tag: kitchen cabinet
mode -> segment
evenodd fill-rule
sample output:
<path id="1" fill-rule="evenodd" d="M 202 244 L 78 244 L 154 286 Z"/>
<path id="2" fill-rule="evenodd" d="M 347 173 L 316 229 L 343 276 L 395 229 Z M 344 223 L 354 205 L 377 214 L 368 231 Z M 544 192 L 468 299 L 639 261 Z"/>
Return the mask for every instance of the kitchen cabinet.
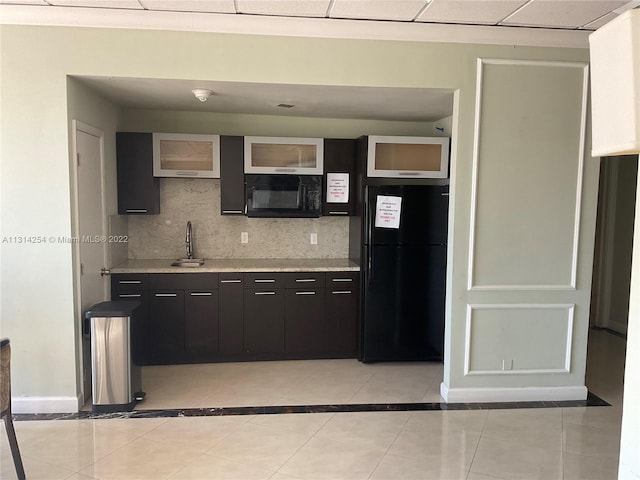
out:
<path id="1" fill-rule="evenodd" d="M 218 278 L 216 273 L 197 273 L 193 274 L 149 274 L 149 316 L 147 334 L 149 340 L 150 362 L 161 364 L 213 360 L 218 350 Z"/>
<path id="2" fill-rule="evenodd" d="M 153 142 L 151 133 L 140 133 L 116 132 L 118 210 L 118 214 L 160 214 L 160 192 L 159 179 L 153 176 Z"/>
<path id="3" fill-rule="evenodd" d="M 187 177 L 220 178 L 220 135 L 183 134 L 167 133 L 153 133 L 153 174 L 157 177 Z"/>
<path id="4" fill-rule="evenodd" d="M 251 356 L 270 354 L 284 354 L 284 276 L 280 273 L 244 273 L 245 282 L 244 299 L 244 341 L 245 353 Z"/>
<path id="5" fill-rule="evenodd" d="M 448 177 L 449 153 L 449 137 L 418 137 L 396 136 L 369 136 L 367 140 L 367 177 L 400 178 L 438 178 L 443 179 Z"/>
<path id="6" fill-rule="evenodd" d="M 284 278 L 285 294 L 285 353 L 294 355 L 309 354 L 313 355 L 321 353 L 325 350 L 325 334 L 324 330 L 325 314 L 325 272 L 297 272 L 283 274 Z"/>
<path id="7" fill-rule="evenodd" d="M 325 324 L 326 346 L 326 351 L 331 355 L 350 358 L 355 358 L 357 354 L 359 333 L 358 328 L 358 305 L 359 291 L 358 272 L 327 272 L 326 279 Z"/>
<path id="8" fill-rule="evenodd" d="M 323 215 L 346 216 L 353 215 L 355 211 L 356 187 L 356 153 L 357 139 L 324 139 L 324 146 Z"/>
<path id="9" fill-rule="evenodd" d="M 134 300 L 140 302 L 140 306 L 134 310 L 134 315 L 131 326 L 132 331 L 131 336 L 132 342 L 131 347 L 133 362 L 139 365 L 145 365 L 149 364 L 146 336 L 148 320 L 148 305 L 147 274 L 115 274 L 111 276 L 111 296 L 112 300 Z"/>
<path id="10" fill-rule="evenodd" d="M 270 137 L 244 136 L 244 174 L 285 174 L 308 175 L 323 175 L 323 152 L 324 144 L 322 138 Z"/>
<path id="11" fill-rule="evenodd" d="M 219 307 L 218 311 L 219 321 L 219 354 L 223 357 L 228 357 L 232 358 L 243 355 L 244 349 L 244 282 L 242 273 L 220 273 L 218 289 L 219 295 Z"/>
<path id="12" fill-rule="evenodd" d="M 242 136 L 220 136 L 220 190 L 221 214 L 225 215 L 232 214 L 245 214 L 245 208 L 244 155 L 244 140 Z"/>

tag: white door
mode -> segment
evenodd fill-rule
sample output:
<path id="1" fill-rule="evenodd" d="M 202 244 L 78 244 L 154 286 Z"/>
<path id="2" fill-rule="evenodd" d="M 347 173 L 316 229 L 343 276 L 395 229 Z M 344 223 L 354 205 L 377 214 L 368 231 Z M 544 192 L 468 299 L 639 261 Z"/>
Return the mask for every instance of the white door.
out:
<path id="1" fill-rule="evenodd" d="M 103 138 L 102 132 L 87 125 L 74 121 L 77 180 L 76 184 L 77 200 L 76 207 L 77 217 L 76 230 L 77 244 L 76 257 L 78 264 L 76 271 L 76 286 L 79 297 L 77 304 L 78 308 L 78 316 L 82 319 L 86 310 L 96 303 L 106 300 L 109 294 L 108 287 L 108 277 L 102 275 L 102 269 L 107 267 L 107 234 L 104 195 Z M 82 353 L 83 363 L 83 393 L 86 402 L 91 392 L 91 361 L 88 337 L 83 337 Z"/>

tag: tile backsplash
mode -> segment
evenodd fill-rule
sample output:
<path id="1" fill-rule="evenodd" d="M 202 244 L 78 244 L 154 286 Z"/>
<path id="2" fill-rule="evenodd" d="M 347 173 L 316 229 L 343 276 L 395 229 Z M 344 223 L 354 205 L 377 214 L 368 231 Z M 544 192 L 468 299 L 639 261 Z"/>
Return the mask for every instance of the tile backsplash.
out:
<path id="1" fill-rule="evenodd" d="M 131 215 L 128 219 L 129 238 L 128 255 L 130 259 L 167 259 L 185 257 L 185 234 L 187 220 L 192 222 L 195 256 L 201 258 L 348 258 L 349 219 L 344 217 L 296 218 L 250 218 L 240 215 L 236 216 L 220 215 L 220 183 L 219 179 L 169 178 L 160 178 L 161 213 L 157 215 Z M 240 244 L 241 232 L 248 232 L 248 244 Z M 310 245 L 310 233 L 317 233 L 317 245 Z"/>

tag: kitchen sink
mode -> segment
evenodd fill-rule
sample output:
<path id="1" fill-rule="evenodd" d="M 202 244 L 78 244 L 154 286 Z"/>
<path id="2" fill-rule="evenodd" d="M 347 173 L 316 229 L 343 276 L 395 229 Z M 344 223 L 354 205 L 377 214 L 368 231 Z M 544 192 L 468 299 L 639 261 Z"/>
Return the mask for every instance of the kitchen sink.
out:
<path id="1" fill-rule="evenodd" d="M 204 259 L 190 259 L 184 258 L 182 259 L 178 259 L 170 264 L 172 265 L 170 266 L 183 267 L 198 267 L 203 265 L 204 263 Z"/>

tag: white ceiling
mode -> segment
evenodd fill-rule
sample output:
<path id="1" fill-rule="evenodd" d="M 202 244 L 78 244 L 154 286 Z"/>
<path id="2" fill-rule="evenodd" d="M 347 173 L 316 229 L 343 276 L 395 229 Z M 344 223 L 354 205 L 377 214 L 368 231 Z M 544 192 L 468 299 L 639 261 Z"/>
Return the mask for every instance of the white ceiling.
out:
<path id="1" fill-rule="evenodd" d="M 346 28 L 362 25 L 399 26 L 447 26 L 464 25 L 457 28 L 503 29 L 523 35 L 546 31 L 548 35 L 590 33 L 626 9 L 640 6 L 640 0 L 347 0 L 0 0 L 8 8 L 18 8 L 27 18 L 42 14 L 64 24 L 63 18 L 82 18 L 82 14 L 92 11 L 110 19 L 123 28 L 145 28 L 145 18 L 160 15 L 192 15 L 206 21 L 210 18 L 218 23 L 221 18 L 238 19 L 306 19 L 330 26 L 348 20 Z M 204 79 L 200 81 L 103 77 L 77 77 L 82 81 L 115 103 L 128 108 L 222 112 L 315 117 L 410 121 L 432 121 L 453 114 L 453 92 L 444 90 L 401 89 L 272 84 L 259 84 L 220 82 Z M 191 93 L 192 88 L 206 88 L 216 92 L 206 103 L 199 102 Z M 276 106 L 283 103 L 295 105 L 289 109 Z M 99 22 L 87 26 L 101 26 Z"/>
<path id="2" fill-rule="evenodd" d="M 29 5 L 76 8 L 80 7 L 158 11 L 189 12 L 242 15 L 251 15 L 392 21 L 426 23 L 465 24 L 504 26 L 522 26 L 548 28 L 594 30 L 616 16 L 615 10 L 629 4 L 637 6 L 640 2 L 625 0 L 0 0 L 0 4 Z"/>

